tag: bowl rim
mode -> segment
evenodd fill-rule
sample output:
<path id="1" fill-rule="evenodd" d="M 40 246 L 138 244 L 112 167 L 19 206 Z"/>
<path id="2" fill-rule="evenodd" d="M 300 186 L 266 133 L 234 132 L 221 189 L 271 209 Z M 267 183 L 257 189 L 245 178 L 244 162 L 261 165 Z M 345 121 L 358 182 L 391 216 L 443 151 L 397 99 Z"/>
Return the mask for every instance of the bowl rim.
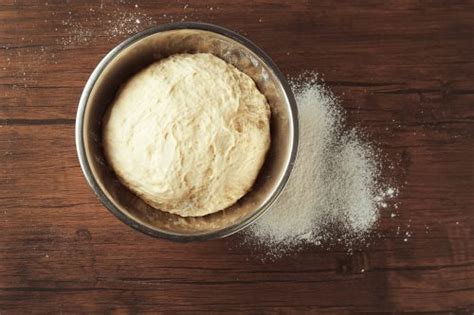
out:
<path id="1" fill-rule="evenodd" d="M 150 236 L 179 242 L 202 241 L 226 237 L 244 229 L 266 212 L 278 197 L 286 185 L 296 159 L 299 135 L 298 112 L 295 99 L 291 89 L 284 75 L 268 55 L 254 43 L 245 37 L 231 30 L 214 24 L 198 22 L 178 22 L 155 26 L 135 34 L 123 41 L 106 54 L 94 69 L 85 86 L 80 98 L 76 116 L 75 133 L 76 148 L 81 168 L 87 182 L 103 205 L 122 222 L 136 230 Z M 134 220 L 121 211 L 107 196 L 101 189 L 94 176 L 88 161 L 84 144 L 84 116 L 89 97 L 99 77 L 113 59 L 122 51 L 133 44 L 149 36 L 162 32 L 181 29 L 189 29 L 209 31 L 229 38 L 243 45 L 262 59 L 274 73 L 282 87 L 289 103 L 293 136 L 290 157 L 284 174 L 273 193 L 260 208 L 256 209 L 252 214 L 240 222 L 216 231 L 189 235 L 168 232 L 155 229 Z"/>

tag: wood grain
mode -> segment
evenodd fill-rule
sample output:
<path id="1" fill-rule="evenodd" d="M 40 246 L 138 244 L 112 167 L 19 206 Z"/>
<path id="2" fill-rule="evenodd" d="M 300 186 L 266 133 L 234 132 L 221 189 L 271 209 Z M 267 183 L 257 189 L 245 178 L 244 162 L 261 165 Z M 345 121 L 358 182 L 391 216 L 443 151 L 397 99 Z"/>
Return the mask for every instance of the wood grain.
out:
<path id="1" fill-rule="evenodd" d="M 0 314 L 39 313 L 150 313 L 159 311 L 182 312 L 357 312 L 380 311 L 454 312 L 469 313 L 474 310 L 473 186 L 474 182 L 474 3 L 470 1 L 265 1 L 142 1 L 134 2 L 84 1 L 6 1 L 0 3 L 0 222 Z M 262 261 L 260 250 L 242 243 L 243 235 L 197 244 L 177 244 L 148 237 L 130 229 L 113 217 L 97 200 L 84 180 L 75 153 L 74 126 L 77 103 L 86 80 L 102 56 L 132 32 L 149 26 L 182 19 L 210 22 L 231 28 L 247 36 L 265 50 L 287 75 L 297 75 L 305 70 L 316 70 L 341 100 L 348 113 L 348 125 L 361 127 L 385 158 L 384 176 L 402 188 L 396 201 L 400 207 L 383 212 L 378 231 L 369 247 L 349 255 L 343 247 L 311 248 L 276 261 Z M 404 242 L 406 231 L 413 235 Z"/>

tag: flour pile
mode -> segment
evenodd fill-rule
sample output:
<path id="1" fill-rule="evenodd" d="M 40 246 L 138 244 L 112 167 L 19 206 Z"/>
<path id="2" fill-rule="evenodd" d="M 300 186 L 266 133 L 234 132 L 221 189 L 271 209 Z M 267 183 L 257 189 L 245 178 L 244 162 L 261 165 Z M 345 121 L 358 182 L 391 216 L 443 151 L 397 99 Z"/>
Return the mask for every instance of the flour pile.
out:
<path id="1" fill-rule="evenodd" d="M 319 82 L 316 74 L 307 74 L 291 81 L 299 111 L 300 133 L 298 157 L 288 183 L 281 195 L 272 207 L 255 223 L 247 230 L 246 241 L 266 248 L 268 254 L 279 256 L 291 251 L 295 251 L 308 244 L 318 245 L 335 239 L 341 243 L 350 246 L 355 242 L 363 239 L 370 233 L 379 216 L 379 209 L 387 206 L 386 201 L 396 195 L 397 190 L 380 183 L 380 169 L 374 149 L 362 140 L 356 129 L 344 131 L 344 112 L 334 95 Z"/>

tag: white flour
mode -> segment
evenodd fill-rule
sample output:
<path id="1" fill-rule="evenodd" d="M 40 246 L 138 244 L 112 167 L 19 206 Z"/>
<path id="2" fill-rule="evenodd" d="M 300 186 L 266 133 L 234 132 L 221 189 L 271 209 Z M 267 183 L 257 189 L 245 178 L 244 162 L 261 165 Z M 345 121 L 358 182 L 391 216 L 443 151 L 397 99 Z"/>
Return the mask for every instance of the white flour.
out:
<path id="1" fill-rule="evenodd" d="M 291 251 L 295 251 L 307 244 L 318 245 L 331 239 L 336 239 L 349 246 L 356 240 L 360 241 L 371 231 L 379 216 L 379 208 L 386 206 L 386 199 L 396 196 L 395 188 L 386 187 L 379 182 L 380 174 L 376 156 L 372 148 L 360 138 L 356 130 L 343 131 L 343 110 L 331 92 L 317 82 L 317 75 L 307 74 L 291 82 L 298 106 L 300 126 L 300 141 L 297 160 L 287 186 L 270 210 L 246 231 L 247 241 L 265 248 L 268 254 L 280 256 Z"/>
<path id="2" fill-rule="evenodd" d="M 136 4 L 132 6 L 123 4 L 113 5 L 106 5 L 102 3 L 98 6 L 89 7 L 86 16 L 77 16 L 85 12 L 68 12 L 67 18 L 61 21 L 66 34 L 62 37 L 58 38 L 58 42 L 68 47 L 80 44 L 80 45 L 91 44 L 95 41 L 116 41 L 116 38 L 124 38 L 157 24 L 156 20 L 150 16 Z M 61 31 L 56 27 L 55 32 Z"/>

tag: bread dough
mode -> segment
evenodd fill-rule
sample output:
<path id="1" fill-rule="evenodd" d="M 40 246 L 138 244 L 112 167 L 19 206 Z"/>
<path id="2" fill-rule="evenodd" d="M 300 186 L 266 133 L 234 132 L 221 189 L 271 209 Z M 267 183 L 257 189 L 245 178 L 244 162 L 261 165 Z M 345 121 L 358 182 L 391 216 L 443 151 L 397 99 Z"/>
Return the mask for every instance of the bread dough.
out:
<path id="1" fill-rule="evenodd" d="M 270 109 L 266 98 L 257 88 L 253 80 L 233 66 L 210 54 L 177 54 L 152 64 L 131 78 L 120 90 L 105 119 L 103 133 L 103 140 L 106 157 L 122 183 L 155 208 L 182 216 L 202 216 L 222 210 L 230 206 L 247 193 L 252 186 L 261 168 L 270 144 Z"/>

